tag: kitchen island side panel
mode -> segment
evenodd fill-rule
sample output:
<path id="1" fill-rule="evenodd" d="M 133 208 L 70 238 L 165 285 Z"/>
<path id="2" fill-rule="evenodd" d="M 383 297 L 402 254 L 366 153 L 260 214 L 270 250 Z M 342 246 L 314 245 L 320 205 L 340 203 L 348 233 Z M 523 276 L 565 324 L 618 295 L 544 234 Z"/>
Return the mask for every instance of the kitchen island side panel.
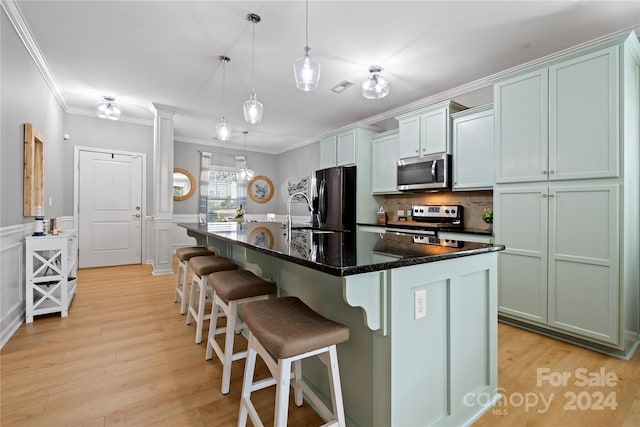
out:
<path id="1" fill-rule="evenodd" d="M 494 253 L 400 268 L 392 270 L 389 289 L 390 311 L 390 340 L 385 341 L 389 349 L 374 348 L 374 358 L 389 351 L 390 405 L 390 413 L 386 424 L 396 426 L 427 426 L 432 425 L 451 426 L 468 425 L 491 407 L 500 397 L 497 390 L 497 257 Z M 426 290 L 426 316 L 417 320 L 414 315 L 415 291 Z"/>

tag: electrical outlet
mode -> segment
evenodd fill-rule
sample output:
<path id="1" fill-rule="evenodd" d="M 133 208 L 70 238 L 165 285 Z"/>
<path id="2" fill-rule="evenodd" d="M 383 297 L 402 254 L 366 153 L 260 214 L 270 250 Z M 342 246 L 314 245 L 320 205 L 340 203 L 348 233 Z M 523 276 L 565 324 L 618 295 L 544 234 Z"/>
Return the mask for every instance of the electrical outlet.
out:
<path id="1" fill-rule="evenodd" d="M 404 210 L 397 210 L 397 217 L 403 217 L 404 215 Z"/>
<path id="2" fill-rule="evenodd" d="M 415 292 L 414 297 L 414 318 L 417 319 L 422 318 L 426 316 L 426 290 L 422 289 Z"/>

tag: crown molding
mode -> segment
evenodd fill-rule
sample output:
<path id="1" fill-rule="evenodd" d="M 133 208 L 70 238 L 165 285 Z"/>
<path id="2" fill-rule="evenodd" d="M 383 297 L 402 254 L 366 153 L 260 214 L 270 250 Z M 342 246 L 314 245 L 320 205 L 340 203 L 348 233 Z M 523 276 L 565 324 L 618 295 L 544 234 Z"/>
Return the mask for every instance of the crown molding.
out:
<path id="1" fill-rule="evenodd" d="M 7 16 L 34 62 L 48 85 L 52 91 L 56 99 L 65 112 L 69 111 L 69 106 L 56 79 L 50 69 L 46 60 L 42 54 L 37 43 L 34 38 L 15 0 L 2 0 L 1 5 Z"/>
<path id="2" fill-rule="evenodd" d="M 121 115 L 117 121 L 140 125 L 149 126 L 153 126 L 153 119 L 144 119 L 125 115 Z M 75 107 L 69 107 L 66 111 L 66 113 L 100 119 L 96 116 L 95 111 L 87 109 Z"/>
<path id="3" fill-rule="evenodd" d="M 444 101 L 446 101 L 458 96 L 466 94 L 493 85 L 488 80 L 488 76 L 436 94 L 396 108 L 368 118 L 361 120 L 360 123 L 373 124 L 407 113 Z"/>

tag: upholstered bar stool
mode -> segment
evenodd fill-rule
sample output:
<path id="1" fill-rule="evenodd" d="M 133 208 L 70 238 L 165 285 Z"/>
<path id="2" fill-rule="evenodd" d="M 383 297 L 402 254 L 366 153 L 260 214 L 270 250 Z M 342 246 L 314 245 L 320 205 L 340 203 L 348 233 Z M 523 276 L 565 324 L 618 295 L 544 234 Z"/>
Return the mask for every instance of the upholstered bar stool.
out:
<path id="1" fill-rule="evenodd" d="M 246 350 L 233 353 L 233 349 L 235 333 L 247 327 L 244 322 L 238 322 L 238 309 L 241 305 L 249 302 L 267 299 L 278 291 L 276 285 L 261 278 L 247 270 L 230 270 L 210 274 L 208 280 L 214 294 L 210 320 L 206 354 L 206 360 L 211 359 L 214 350 L 223 367 L 221 390 L 222 394 L 229 393 L 232 362 L 246 357 Z M 217 328 L 217 320 L 220 315 L 226 315 L 226 327 Z M 225 333 L 224 351 L 220 346 L 214 336 Z"/>
<path id="2" fill-rule="evenodd" d="M 250 398 L 252 392 L 276 384 L 276 394 L 274 426 L 283 427 L 287 425 L 289 393 L 290 382 L 293 378 L 296 405 L 301 406 L 303 402 L 303 393 L 307 396 L 323 417 L 330 421 L 323 426 L 345 426 L 345 421 L 337 357 L 336 345 L 349 339 L 349 331 L 347 327 L 323 317 L 312 310 L 295 296 L 247 303 L 241 308 L 241 314 L 250 331 L 241 398 L 238 426 L 246 426 L 248 414 L 256 427 L 263 425 Z M 302 379 L 301 368 L 301 360 L 316 355 L 326 365 L 329 376 L 333 413 L 327 407 Z M 257 353 L 262 357 L 273 377 L 255 382 L 253 378 Z"/>
<path id="3" fill-rule="evenodd" d="M 203 321 L 209 319 L 209 315 L 205 315 L 205 305 L 207 294 L 212 296 L 208 282 L 208 275 L 215 272 L 238 269 L 237 265 L 225 257 L 215 256 L 204 256 L 192 257 L 189 262 L 193 275 L 193 279 L 190 286 L 188 310 L 186 323 L 189 325 L 194 318 L 196 322 L 195 343 L 198 344 L 202 341 Z M 196 292 L 198 296 L 197 306 L 196 304 Z"/>
<path id="4" fill-rule="evenodd" d="M 179 297 L 181 301 L 180 314 L 184 314 L 186 312 L 188 293 L 189 261 L 192 257 L 199 256 L 212 256 L 216 254 L 204 247 L 183 247 L 176 250 L 176 255 L 178 259 L 178 268 L 176 278 L 176 285 L 175 290 L 174 303 L 178 302 Z"/>

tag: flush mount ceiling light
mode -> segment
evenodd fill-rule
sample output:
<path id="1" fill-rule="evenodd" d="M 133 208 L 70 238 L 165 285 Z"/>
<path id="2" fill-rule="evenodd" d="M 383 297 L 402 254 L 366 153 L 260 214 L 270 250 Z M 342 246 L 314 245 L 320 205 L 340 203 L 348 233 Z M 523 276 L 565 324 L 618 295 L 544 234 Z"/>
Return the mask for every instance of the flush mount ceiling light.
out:
<path id="1" fill-rule="evenodd" d="M 98 117 L 105 119 L 114 120 L 119 120 L 121 113 L 121 109 L 115 101 L 115 98 L 110 96 L 103 96 L 103 100 L 96 105 L 95 110 Z"/>
<path id="2" fill-rule="evenodd" d="M 224 141 L 228 141 L 231 136 L 232 130 L 225 117 L 225 66 L 230 60 L 230 58 L 226 56 L 219 56 L 219 59 L 222 63 L 223 68 L 222 75 L 222 116 L 220 120 L 216 126 L 216 135 L 219 140 Z"/>
<path id="3" fill-rule="evenodd" d="M 368 69 L 370 73 L 367 80 L 362 83 L 362 96 L 367 99 L 380 99 L 386 97 L 389 93 L 389 82 L 379 73 L 384 69 L 379 66 L 372 66 Z"/>
<path id="4" fill-rule="evenodd" d="M 261 19 L 259 15 L 252 13 L 247 14 L 247 18 L 252 24 L 252 91 L 249 100 L 245 101 L 243 105 L 244 118 L 247 123 L 256 124 L 261 122 L 263 113 L 263 105 L 257 101 L 254 82 L 255 54 L 255 24 L 261 21 Z"/>
<path id="5" fill-rule="evenodd" d="M 254 171 L 250 169 L 247 168 L 247 159 L 246 140 L 248 132 L 249 131 L 243 131 L 244 139 L 244 166 L 238 170 L 238 172 L 240 179 L 252 180 L 255 175 Z"/>
<path id="6" fill-rule="evenodd" d="M 309 56 L 310 47 L 308 41 L 308 0 L 306 2 L 306 44 L 304 48 L 305 54 L 294 62 L 294 73 L 297 89 L 304 91 L 313 91 L 317 89 L 320 76 L 320 63 Z"/>

